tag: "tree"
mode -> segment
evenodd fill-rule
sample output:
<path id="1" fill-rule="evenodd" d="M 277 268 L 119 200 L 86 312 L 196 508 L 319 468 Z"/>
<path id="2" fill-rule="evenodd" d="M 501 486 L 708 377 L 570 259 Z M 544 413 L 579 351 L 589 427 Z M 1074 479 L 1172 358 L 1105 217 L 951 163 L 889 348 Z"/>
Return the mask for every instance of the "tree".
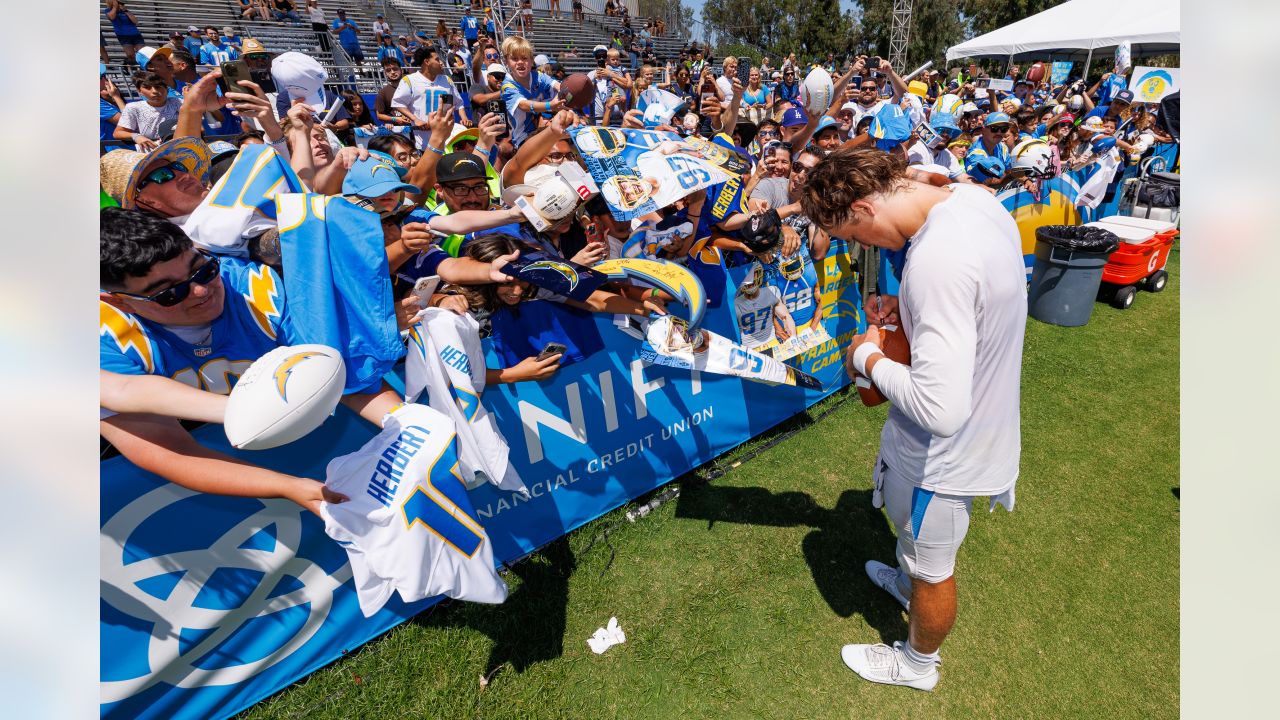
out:
<path id="1" fill-rule="evenodd" d="M 961 6 L 965 0 L 913 0 L 907 57 L 910 67 L 894 69 L 905 74 L 927 60 L 933 60 L 938 68 L 944 66 L 946 49 L 962 41 L 965 37 L 965 25 L 961 15 Z M 868 54 L 886 57 L 889 53 L 894 0 L 862 0 L 861 29 L 864 41 L 858 49 Z"/>
<path id="2" fill-rule="evenodd" d="M 701 18 L 718 46 L 733 43 L 745 44 L 773 57 L 783 57 L 793 52 L 804 59 L 821 59 L 830 51 L 842 55 L 853 47 L 857 36 L 851 14 L 841 12 L 838 0 L 706 0 Z"/>
<path id="3" fill-rule="evenodd" d="M 960 11 L 971 20 L 973 33 L 970 37 L 987 33 L 1060 4 L 1066 0 L 959 0 Z"/>
<path id="4" fill-rule="evenodd" d="M 692 9 L 684 7 L 681 0 L 638 0 L 639 17 L 646 18 L 661 18 L 665 20 L 668 32 L 674 35 L 688 37 L 692 35 L 694 20 L 694 13 Z"/>

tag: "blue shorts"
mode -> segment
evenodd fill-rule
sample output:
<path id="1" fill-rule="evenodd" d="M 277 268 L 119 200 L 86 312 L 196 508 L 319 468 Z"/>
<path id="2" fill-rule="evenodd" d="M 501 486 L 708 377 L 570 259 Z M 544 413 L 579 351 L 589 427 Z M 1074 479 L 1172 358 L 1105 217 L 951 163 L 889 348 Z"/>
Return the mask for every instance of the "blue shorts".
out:
<path id="1" fill-rule="evenodd" d="M 145 41 L 140 34 L 135 34 L 131 35 L 124 35 L 126 36 L 117 35 L 118 40 L 122 46 L 140 46 L 145 45 Z"/>

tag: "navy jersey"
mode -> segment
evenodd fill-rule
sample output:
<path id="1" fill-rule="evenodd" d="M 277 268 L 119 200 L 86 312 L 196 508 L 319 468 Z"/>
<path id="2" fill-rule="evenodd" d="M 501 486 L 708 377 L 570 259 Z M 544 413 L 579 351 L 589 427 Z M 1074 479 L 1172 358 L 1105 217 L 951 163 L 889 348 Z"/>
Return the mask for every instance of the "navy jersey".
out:
<path id="1" fill-rule="evenodd" d="M 565 345 L 566 349 L 560 362 L 561 367 L 579 361 L 603 349 L 603 343 L 592 313 L 549 300 L 534 300 L 519 303 L 516 307 L 504 306 L 497 309 L 490 317 L 493 347 L 506 368 L 514 366 L 526 358 L 538 355 L 548 342 L 557 342 Z"/>
<path id="2" fill-rule="evenodd" d="M 195 346 L 183 340 L 163 326 L 124 312 L 100 301 L 100 369 L 132 375 L 154 374 L 178 380 L 196 388 L 220 394 L 228 394 L 235 382 L 254 361 L 277 346 L 291 344 L 287 336 L 284 287 L 279 276 L 269 267 L 224 256 L 220 258 L 225 307 L 220 316 L 211 323 L 211 340 L 209 346 Z"/>

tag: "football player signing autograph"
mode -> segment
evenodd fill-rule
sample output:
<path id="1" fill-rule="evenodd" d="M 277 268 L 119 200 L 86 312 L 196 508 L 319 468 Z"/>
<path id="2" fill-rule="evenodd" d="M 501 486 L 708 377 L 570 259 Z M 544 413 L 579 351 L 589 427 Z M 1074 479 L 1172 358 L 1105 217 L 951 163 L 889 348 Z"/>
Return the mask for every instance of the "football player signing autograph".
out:
<path id="1" fill-rule="evenodd" d="M 873 503 L 885 506 L 897 532 L 897 568 L 872 560 L 866 564 L 871 579 L 909 610 L 909 637 L 892 645 L 854 644 L 843 647 L 842 660 L 866 680 L 932 691 L 938 680 L 939 649 L 955 621 L 957 600 L 954 566 L 958 549 L 967 531 L 974 496 L 986 496 L 1012 510 L 1020 455 L 1019 406 L 1020 369 L 1027 310 L 1025 274 L 1017 226 L 998 201 L 981 187 L 962 183 L 938 187 L 906 178 L 903 158 L 869 147 L 832 152 L 812 170 L 800 200 L 805 214 L 829 234 L 888 250 L 907 248 L 896 307 L 911 350 L 910 366 L 887 359 L 879 349 L 880 333 L 874 326 L 852 340 L 849 363 L 875 384 L 892 405 L 882 433 Z"/>

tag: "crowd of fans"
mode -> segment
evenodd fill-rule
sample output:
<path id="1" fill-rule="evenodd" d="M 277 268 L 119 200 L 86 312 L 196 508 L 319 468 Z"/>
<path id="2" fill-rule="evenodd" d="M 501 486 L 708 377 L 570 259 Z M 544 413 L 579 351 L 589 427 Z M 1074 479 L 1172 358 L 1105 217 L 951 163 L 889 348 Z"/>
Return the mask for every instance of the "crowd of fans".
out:
<path id="1" fill-rule="evenodd" d="M 1041 67 L 1025 75 L 1014 65 L 1008 94 L 984 88 L 983 73 L 973 66 L 907 80 L 879 57 L 803 63 L 790 55 L 775 69 L 766 57 L 757 66 L 730 56 L 717 61 L 695 43 L 662 64 L 652 53 L 652 38 L 666 31 L 659 20 L 632 34 L 628 17 L 610 45 L 593 48 L 598 67 L 587 75 L 594 95 L 582 111 L 573 110 L 561 90 L 566 71 L 519 35 L 495 42 L 490 14 L 466 12 L 458 28 L 398 37 L 386 23 L 375 27 L 386 84 L 373 98 L 331 89 L 327 71 L 306 53 L 274 53 L 230 28 L 190 27 L 159 48 L 145 47 L 124 2 L 109 0 L 104 11 L 138 67 L 131 80 L 142 99 L 127 103 L 101 67 L 101 136 L 126 146 L 105 149 L 100 161 L 104 199 L 101 250 L 103 437 L 136 463 L 189 487 L 214 492 L 288 497 L 314 510 L 324 496 L 320 482 L 244 466 L 195 445 L 176 419 L 218 420 L 229 378 L 275 344 L 288 344 L 286 297 L 264 298 L 246 285 L 248 277 L 283 277 L 278 227 L 261 213 L 243 212 L 210 222 L 213 189 L 247 145 L 269 145 L 311 191 L 347 199 L 380 215 L 398 322 L 404 330 L 424 304 L 476 315 L 503 363 L 489 370 L 490 382 L 542 381 L 605 346 L 591 312 L 648 317 L 674 298 L 642 284 L 611 283 L 580 303 L 568 300 L 503 273 L 506 261 L 536 251 L 586 266 L 621 255 L 637 226 L 676 231 L 641 252 L 704 272 L 708 267 L 752 265 L 742 288 L 707 286 L 710 302 L 752 306 L 764 285 L 777 288 L 772 334 L 740 317 L 738 341 L 760 348 L 763 335 L 780 341 L 823 322 L 820 261 L 840 245 L 804 216 L 800 202 L 808 175 L 828 154 L 867 144 L 900 157 L 915 178 L 938 184 L 1035 182 L 1115 154 L 1134 161 L 1166 138 L 1153 122 L 1153 109 L 1134 103 L 1120 75 L 1050 86 Z M 739 153 L 751 167 L 740 177 L 695 192 L 641 219 L 620 222 L 600 195 L 538 231 L 513 206 L 512 188 L 537 186 L 564 164 L 583 164 L 566 131 L 578 124 L 663 130 Z M 822 64 L 833 74 L 837 99 L 824 115 L 809 115 L 800 104 L 799 86 L 811 68 Z M 355 58 L 362 58 L 356 29 L 341 9 L 328 25 L 315 0 L 307 0 L 308 19 Z M 385 385 L 347 396 L 344 401 L 375 424 L 399 398 Z M 303 22 L 292 2 L 243 1 L 243 16 Z M 260 334 L 219 321 L 246 301 L 276 329 Z M 222 63 L 243 59 L 254 76 L 221 90 Z M 646 121 L 654 87 L 680 100 L 656 123 Z M 166 362 L 138 357 L 137 326 L 165 348 Z M 445 283 L 428 299 L 412 292 L 418 279 L 437 274 Z M 209 393 L 159 379 L 155 387 L 136 376 L 154 375 L 183 380 Z M 565 350 L 546 357 L 540 351 L 552 342 Z M 393 175 L 371 185 L 360 178 Z M 279 92 L 262 88 L 268 76 Z"/>

